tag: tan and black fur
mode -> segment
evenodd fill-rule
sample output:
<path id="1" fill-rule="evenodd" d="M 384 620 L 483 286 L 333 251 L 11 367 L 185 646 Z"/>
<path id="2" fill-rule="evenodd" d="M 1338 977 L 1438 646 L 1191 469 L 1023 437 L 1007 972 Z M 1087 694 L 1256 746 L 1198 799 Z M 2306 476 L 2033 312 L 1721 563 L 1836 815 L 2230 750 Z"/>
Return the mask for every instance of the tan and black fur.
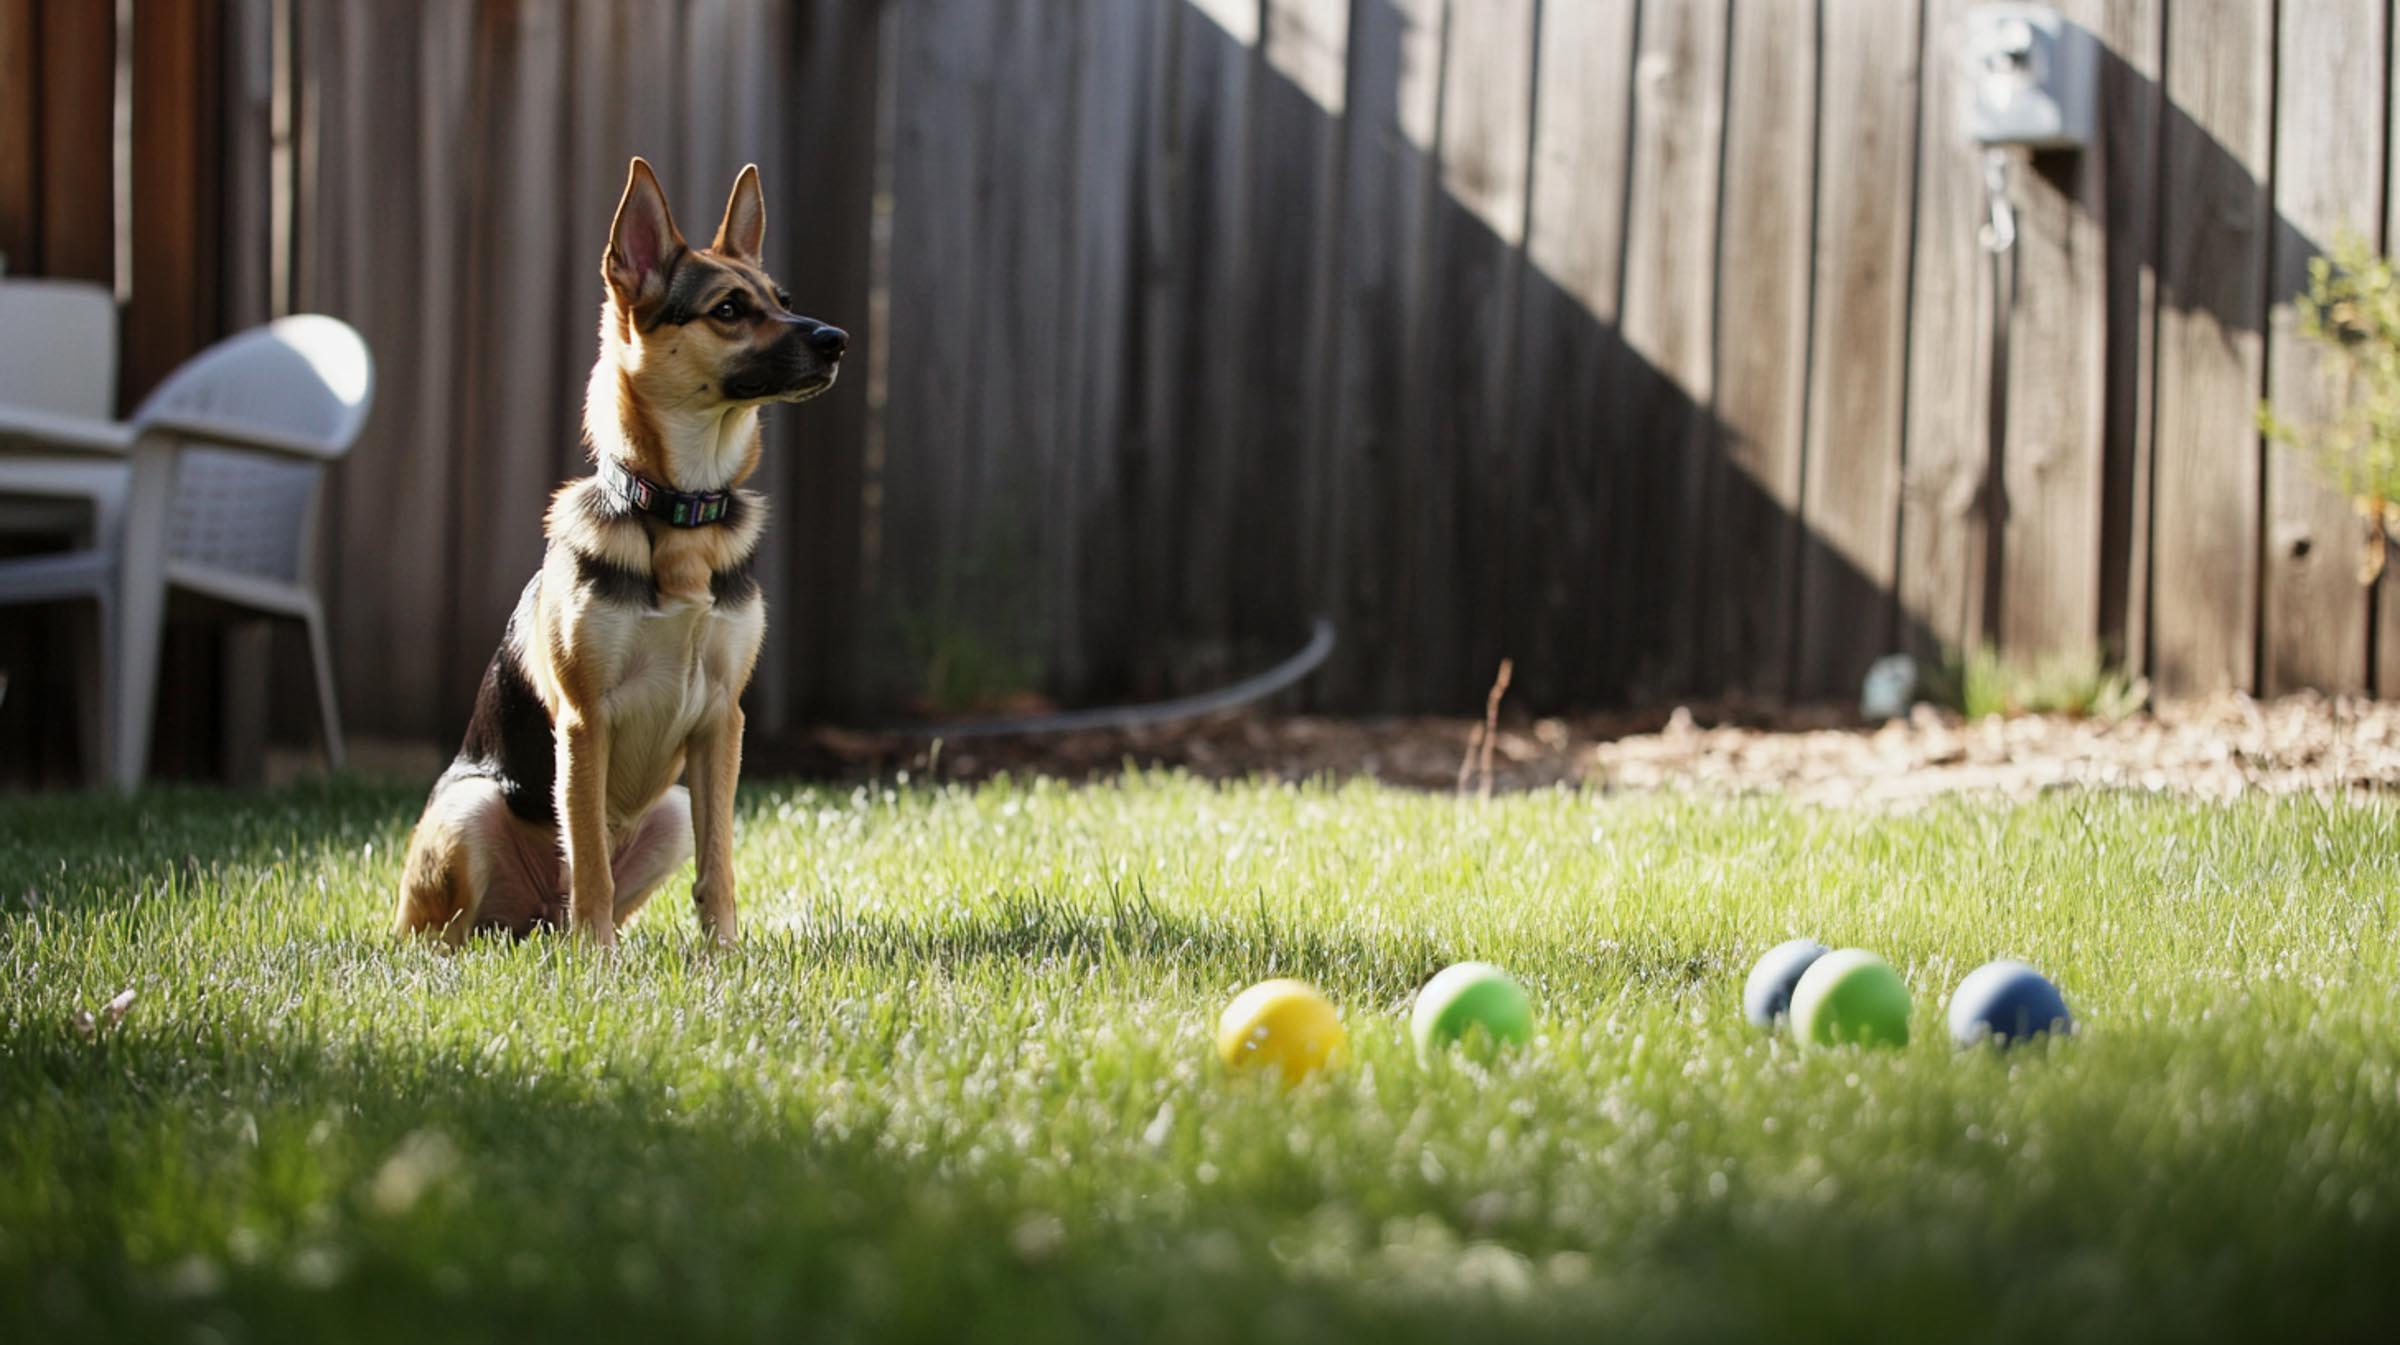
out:
<path id="1" fill-rule="evenodd" d="M 396 929 L 462 942 L 475 930 L 525 931 L 564 923 L 604 945 L 684 860 L 698 853 L 694 897 L 703 931 L 723 942 L 737 937 L 731 815 L 744 725 L 739 703 L 764 635 L 764 605 L 749 567 L 767 513 L 762 497 L 740 488 L 759 465 L 761 406 L 808 399 L 833 384 L 847 339 L 840 330 L 798 315 L 759 262 L 765 215 L 755 166 L 741 171 L 712 244 L 695 250 L 679 235 L 650 166 L 636 158 L 610 230 L 598 357 L 587 392 L 586 435 L 596 463 L 614 462 L 674 492 L 734 492 L 723 520 L 677 528 L 632 507 L 594 475 L 563 486 L 548 509 L 544 563 L 525 588 L 481 685 L 461 753 L 435 786 L 410 845 L 395 918 Z"/>

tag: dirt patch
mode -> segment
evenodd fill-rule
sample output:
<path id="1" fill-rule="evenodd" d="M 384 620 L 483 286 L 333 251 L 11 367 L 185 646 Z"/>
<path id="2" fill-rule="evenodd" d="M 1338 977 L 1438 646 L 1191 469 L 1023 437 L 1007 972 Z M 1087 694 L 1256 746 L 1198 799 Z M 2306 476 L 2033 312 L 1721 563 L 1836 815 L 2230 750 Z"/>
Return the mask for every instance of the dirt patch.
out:
<path id="1" fill-rule="evenodd" d="M 1502 723 L 1492 754 L 1492 788 L 1508 791 L 1574 782 L 1630 791 L 1780 792 L 1811 802 L 1904 806 L 1958 791 L 2018 798 L 2056 788 L 2097 787 L 2173 791 L 2217 800 L 2248 794 L 2400 788 L 2400 705 L 2305 695 L 2264 702 L 2230 695 L 2174 705 L 2109 724 L 2052 715 L 1971 721 L 1921 705 L 1908 719 L 1867 727 L 1829 711 L 1762 716 L 1719 707 Z M 1478 724 L 1465 718 L 1348 719 L 1246 714 L 1179 726 L 942 743 L 903 736 L 821 730 L 795 751 L 762 753 L 750 763 L 755 773 L 794 771 L 842 777 L 984 779 L 1003 773 L 1089 779 L 1134 765 L 1183 768 L 1208 777 L 1373 778 L 1414 788 L 1456 790 Z M 1481 788 L 1481 776 L 1468 772 L 1467 788 Z"/>
<path id="2" fill-rule="evenodd" d="M 1922 706 L 1908 719 L 1877 727 L 1790 733 L 1700 726 L 1681 715 L 1660 731 L 1595 746 L 1587 778 L 1611 787 L 1640 789 L 1779 790 L 1809 801 L 1903 805 L 1958 791 L 2022 797 L 2057 788 L 2094 787 L 2177 792 L 2218 800 L 2250 793 L 2380 790 L 2400 786 L 2400 706 L 2302 695 L 2264 703 L 2231 694 L 2106 723 L 2056 716 L 1991 717 L 1974 723 Z"/>

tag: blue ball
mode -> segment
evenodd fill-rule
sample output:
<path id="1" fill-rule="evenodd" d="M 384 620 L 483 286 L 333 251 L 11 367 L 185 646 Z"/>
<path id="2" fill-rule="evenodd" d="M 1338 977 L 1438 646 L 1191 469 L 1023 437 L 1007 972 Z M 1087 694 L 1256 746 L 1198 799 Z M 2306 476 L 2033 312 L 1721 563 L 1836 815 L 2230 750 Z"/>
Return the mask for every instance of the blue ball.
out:
<path id="1" fill-rule="evenodd" d="M 1771 1028 L 1778 1018 L 1788 1015 L 1795 986 L 1811 965 L 1831 950 L 1812 939 L 1800 938 L 1783 943 L 1768 951 L 1755 966 L 1744 983 L 1744 1012 L 1752 1024 Z"/>
<path id="2" fill-rule="evenodd" d="M 1963 980 L 1949 1003 L 1949 1025 L 1954 1041 L 1965 1047 L 1988 1039 L 2006 1045 L 2048 1032 L 2069 1033 L 2073 1028 L 2073 1018 L 2061 993 L 2054 984 L 2028 964 L 2013 960 L 1997 960 L 1976 969 Z"/>

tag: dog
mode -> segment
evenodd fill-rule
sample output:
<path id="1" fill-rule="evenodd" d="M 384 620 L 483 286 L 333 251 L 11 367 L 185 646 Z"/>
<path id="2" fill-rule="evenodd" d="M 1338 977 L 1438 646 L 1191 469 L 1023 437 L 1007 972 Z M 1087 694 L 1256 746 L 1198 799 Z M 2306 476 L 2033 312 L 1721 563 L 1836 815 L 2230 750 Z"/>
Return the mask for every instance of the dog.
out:
<path id="1" fill-rule="evenodd" d="M 696 851 L 695 905 L 704 935 L 726 944 L 738 938 L 731 819 L 745 723 L 739 704 L 762 641 L 766 613 L 751 561 L 767 516 L 764 498 L 742 487 L 760 463 L 760 408 L 810 399 L 833 385 L 849 339 L 842 329 L 791 312 L 791 299 L 762 268 L 765 210 L 755 164 L 741 170 L 712 243 L 695 250 L 679 234 L 651 166 L 633 158 L 603 258 L 600 352 L 588 385 L 584 429 L 596 472 L 562 486 L 546 511 L 544 561 L 521 595 L 480 685 L 460 753 L 435 785 L 409 844 L 394 929 L 459 945 L 478 930 L 518 935 L 561 924 L 603 946 Z"/>

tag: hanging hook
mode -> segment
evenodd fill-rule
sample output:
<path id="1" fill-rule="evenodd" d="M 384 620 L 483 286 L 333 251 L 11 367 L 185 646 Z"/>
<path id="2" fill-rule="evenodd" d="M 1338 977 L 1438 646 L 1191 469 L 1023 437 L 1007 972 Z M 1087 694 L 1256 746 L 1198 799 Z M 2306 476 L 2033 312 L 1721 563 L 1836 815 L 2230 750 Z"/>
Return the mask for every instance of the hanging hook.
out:
<path id="1" fill-rule="evenodd" d="M 2009 188 L 2010 155 L 2004 148 L 1992 147 L 1986 149 L 1983 162 L 1985 187 L 1989 213 L 1988 222 L 1979 229 L 1979 241 L 1985 250 L 1996 255 L 2008 251 L 2016 239 L 2015 214 Z"/>

